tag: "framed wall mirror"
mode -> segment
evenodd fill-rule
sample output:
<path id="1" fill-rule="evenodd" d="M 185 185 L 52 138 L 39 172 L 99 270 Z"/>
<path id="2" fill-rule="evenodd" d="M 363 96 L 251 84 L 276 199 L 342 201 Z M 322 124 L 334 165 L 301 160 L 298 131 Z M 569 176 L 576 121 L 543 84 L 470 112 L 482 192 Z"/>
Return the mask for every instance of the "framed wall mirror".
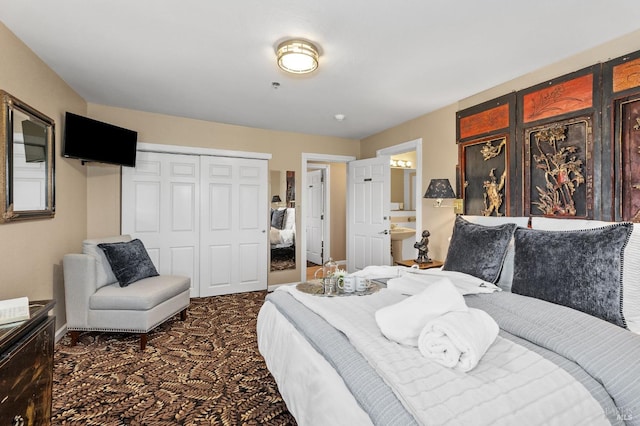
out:
<path id="1" fill-rule="evenodd" d="M 55 126 L 53 120 L 6 92 L 0 91 L 2 102 L 2 117 L 0 127 L 0 223 L 19 220 L 53 217 L 55 212 L 54 155 L 54 143 Z"/>
<path id="2" fill-rule="evenodd" d="M 271 271 L 294 269 L 296 268 L 296 220 L 295 197 L 295 171 L 270 170 L 270 176 L 271 216 L 270 237 Z"/>

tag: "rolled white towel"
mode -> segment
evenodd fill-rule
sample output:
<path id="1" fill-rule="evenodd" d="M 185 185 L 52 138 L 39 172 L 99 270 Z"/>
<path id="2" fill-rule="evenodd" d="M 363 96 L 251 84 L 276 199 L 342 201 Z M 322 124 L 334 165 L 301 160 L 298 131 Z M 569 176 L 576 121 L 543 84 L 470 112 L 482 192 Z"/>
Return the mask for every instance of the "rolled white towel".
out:
<path id="1" fill-rule="evenodd" d="M 468 309 L 463 298 L 448 278 L 443 278 L 427 285 L 423 291 L 400 302 L 377 310 L 375 314 L 376 321 L 383 335 L 389 339 L 405 345 L 417 346 L 420 333 L 428 322 L 450 311 L 464 311 Z"/>
<path id="2" fill-rule="evenodd" d="M 418 339 L 418 347 L 422 355 L 443 365 L 463 372 L 467 372 L 475 368 L 482 357 L 495 340 L 499 331 L 499 327 L 492 317 L 482 310 L 470 308 L 465 312 L 449 312 L 427 323 L 421 332 Z"/>
<path id="3" fill-rule="evenodd" d="M 362 269 L 351 274 L 351 275 L 356 276 L 364 277 L 369 279 L 399 277 L 403 270 L 408 268 L 396 266 L 390 266 L 384 265 L 380 266 L 374 265 L 370 265 Z"/>

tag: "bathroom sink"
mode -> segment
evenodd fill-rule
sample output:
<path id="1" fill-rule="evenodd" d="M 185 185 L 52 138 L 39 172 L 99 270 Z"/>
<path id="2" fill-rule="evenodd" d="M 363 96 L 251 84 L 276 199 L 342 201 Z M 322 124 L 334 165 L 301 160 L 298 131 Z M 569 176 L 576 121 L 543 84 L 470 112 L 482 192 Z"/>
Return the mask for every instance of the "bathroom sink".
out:
<path id="1" fill-rule="evenodd" d="M 412 237 L 414 237 L 416 233 L 416 230 L 411 228 L 397 227 L 395 227 L 390 230 L 391 240 L 392 241 L 397 241 L 406 239 Z"/>

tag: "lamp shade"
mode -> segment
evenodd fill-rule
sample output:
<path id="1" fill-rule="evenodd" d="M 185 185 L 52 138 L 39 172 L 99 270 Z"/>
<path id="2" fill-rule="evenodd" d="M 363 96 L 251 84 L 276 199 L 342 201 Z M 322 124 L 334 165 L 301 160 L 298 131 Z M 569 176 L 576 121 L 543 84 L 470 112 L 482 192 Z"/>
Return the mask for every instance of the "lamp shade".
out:
<path id="1" fill-rule="evenodd" d="M 282 201 L 279 195 L 274 195 L 272 198 L 271 202 L 274 203 L 278 203 Z"/>
<path id="2" fill-rule="evenodd" d="M 452 199 L 457 198 L 448 179 L 431 179 L 427 189 L 424 195 L 424 198 L 437 199 Z"/>

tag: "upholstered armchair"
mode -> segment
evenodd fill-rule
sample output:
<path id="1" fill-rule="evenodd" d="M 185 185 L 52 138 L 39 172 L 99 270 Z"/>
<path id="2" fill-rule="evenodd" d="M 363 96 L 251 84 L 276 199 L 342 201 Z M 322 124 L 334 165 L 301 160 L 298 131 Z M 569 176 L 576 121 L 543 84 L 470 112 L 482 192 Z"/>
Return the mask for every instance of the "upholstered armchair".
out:
<path id="1" fill-rule="evenodd" d="M 122 235 L 115 237 L 84 240 L 82 254 L 68 254 L 64 256 L 63 261 L 67 330 L 71 332 L 71 344 L 75 346 L 81 331 L 123 332 L 140 334 L 140 349 L 144 350 L 147 343 L 147 333 L 160 324 L 180 312 L 182 320 L 186 319 L 186 314 L 190 301 L 190 278 L 182 276 L 158 275 L 139 240 L 132 241 L 130 236 Z M 134 282 L 122 284 L 122 271 L 117 270 L 115 275 L 108 258 L 99 244 L 106 248 L 130 245 L 137 241 L 155 275 L 144 270 L 144 264 L 136 264 L 130 269 L 134 275 L 142 271 L 149 276 L 145 278 L 133 277 Z M 129 257 L 135 260 L 135 255 Z"/>

